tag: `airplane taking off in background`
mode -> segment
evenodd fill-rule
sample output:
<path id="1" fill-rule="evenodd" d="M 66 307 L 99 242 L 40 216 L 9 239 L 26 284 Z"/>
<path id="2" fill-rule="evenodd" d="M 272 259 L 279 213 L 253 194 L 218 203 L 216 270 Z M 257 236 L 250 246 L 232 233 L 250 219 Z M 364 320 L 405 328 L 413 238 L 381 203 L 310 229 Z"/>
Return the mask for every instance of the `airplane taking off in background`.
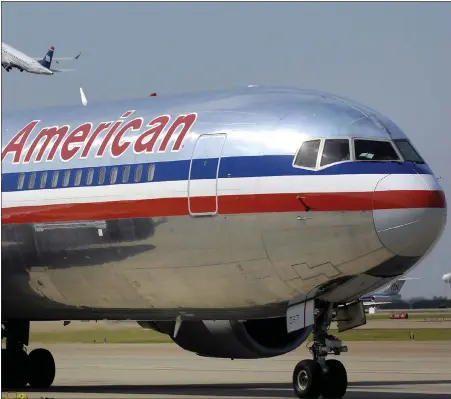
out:
<path id="1" fill-rule="evenodd" d="M 402 288 L 407 280 L 414 280 L 419 278 L 404 278 L 400 278 L 391 283 L 387 289 L 382 292 L 377 292 L 361 297 L 360 299 L 363 303 L 363 307 L 368 307 L 369 314 L 374 314 L 378 305 L 387 304 L 391 303 L 395 300 L 400 300 L 401 298 L 400 292 Z"/>
<path id="2" fill-rule="evenodd" d="M 347 373 L 342 363 L 326 356 L 348 351 L 346 346 L 327 331 L 334 317 L 341 332 L 367 323 L 361 297 L 389 284 L 413 268 L 434 248 L 446 225 L 446 199 L 433 173 L 407 137 L 391 120 L 363 105 L 335 95 L 296 88 L 254 86 L 236 89 L 26 111 L 3 115 L 2 132 L 2 330 L 7 346 L 2 352 L 2 383 L 4 387 L 49 387 L 55 379 L 55 361 L 48 349 L 28 351 L 30 321 L 111 320 L 135 320 L 143 327 L 169 335 L 178 346 L 202 356 L 241 359 L 256 359 L 281 355 L 296 349 L 313 333 L 312 358 L 298 362 L 293 372 L 293 388 L 298 398 L 342 398 L 347 391 Z"/>
<path id="3" fill-rule="evenodd" d="M 52 59 L 53 60 L 58 63 L 62 60 L 76 60 L 80 57 L 81 53 L 80 53 L 74 57 L 61 57 L 55 58 L 53 57 L 55 46 L 51 46 L 43 59 L 33 58 L 25 54 L 11 46 L 2 42 L 2 54 L 1 58 L 2 66 L 8 73 L 13 68 L 17 68 L 22 72 L 24 71 L 35 74 L 52 75 L 56 72 L 66 72 L 73 71 L 73 69 L 57 69 L 51 68 Z"/>

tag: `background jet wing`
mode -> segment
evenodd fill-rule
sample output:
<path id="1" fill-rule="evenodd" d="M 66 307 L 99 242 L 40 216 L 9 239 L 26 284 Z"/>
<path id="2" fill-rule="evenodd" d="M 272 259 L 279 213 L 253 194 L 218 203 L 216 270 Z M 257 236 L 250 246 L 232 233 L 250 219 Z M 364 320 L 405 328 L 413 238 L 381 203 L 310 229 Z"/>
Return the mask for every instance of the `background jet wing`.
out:
<path id="1" fill-rule="evenodd" d="M 54 61 L 57 63 L 59 63 L 59 61 L 65 61 L 78 60 L 82 53 L 80 51 L 76 56 L 68 57 L 52 57 L 52 61 Z M 43 58 L 41 57 L 32 57 L 38 61 L 39 61 Z"/>
<path id="2" fill-rule="evenodd" d="M 82 53 L 80 52 L 74 57 L 54 57 L 53 59 L 58 65 L 59 63 L 59 61 L 65 61 L 78 60 Z"/>
<path id="3" fill-rule="evenodd" d="M 391 304 L 393 302 L 387 301 L 364 301 L 364 306 L 371 306 L 387 304 Z"/>

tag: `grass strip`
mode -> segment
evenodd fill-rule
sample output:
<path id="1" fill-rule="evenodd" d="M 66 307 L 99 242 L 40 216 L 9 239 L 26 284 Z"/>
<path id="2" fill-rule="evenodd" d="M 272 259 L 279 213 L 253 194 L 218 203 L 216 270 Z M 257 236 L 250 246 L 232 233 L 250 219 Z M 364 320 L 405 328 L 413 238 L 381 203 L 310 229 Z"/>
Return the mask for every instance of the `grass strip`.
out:
<path id="1" fill-rule="evenodd" d="M 410 341 L 410 332 L 412 332 L 415 341 L 436 341 L 451 340 L 451 330 L 444 328 L 442 329 L 438 328 L 436 329 L 357 329 L 346 331 L 341 333 L 337 333 L 337 330 L 328 330 L 331 334 L 335 335 L 344 341 Z"/>
<path id="2" fill-rule="evenodd" d="M 123 343 L 171 343 L 172 341 L 168 336 L 153 331 L 138 328 L 116 329 L 108 329 L 97 328 L 72 331 L 41 332 L 32 332 L 30 338 L 31 344 L 38 343 L 44 344 L 59 343 Z M 451 340 L 451 329 L 436 329 L 361 329 L 346 331 L 342 333 L 337 333 L 337 330 L 329 330 L 330 333 L 336 335 L 344 341 L 410 341 L 410 330 L 414 335 L 415 341 L 434 341 Z"/>
<path id="3" fill-rule="evenodd" d="M 161 334 L 153 331 L 140 328 L 113 329 L 101 328 L 88 329 L 68 331 L 38 332 L 31 332 L 30 337 L 30 342 L 33 343 L 37 342 L 42 343 L 129 343 L 168 343 L 173 342 L 167 335 Z"/>
<path id="4" fill-rule="evenodd" d="M 423 319 L 427 320 L 432 319 L 437 319 L 441 320 L 446 319 L 451 319 L 451 313 L 432 312 L 428 313 L 418 313 L 410 312 L 410 314 L 408 310 L 401 312 L 396 313 L 408 313 L 408 320 L 414 319 L 415 320 Z M 391 313 L 381 313 L 379 314 L 366 315 L 367 320 L 389 320 Z"/>

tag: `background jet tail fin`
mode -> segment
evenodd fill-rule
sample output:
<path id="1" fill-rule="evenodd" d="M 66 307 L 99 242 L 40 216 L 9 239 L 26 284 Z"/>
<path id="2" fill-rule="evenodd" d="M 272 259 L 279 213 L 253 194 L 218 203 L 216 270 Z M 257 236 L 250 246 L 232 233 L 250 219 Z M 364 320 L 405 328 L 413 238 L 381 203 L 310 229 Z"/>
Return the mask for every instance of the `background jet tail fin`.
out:
<path id="1" fill-rule="evenodd" d="M 39 60 L 39 63 L 44 67 L 48 69 L 50 69 L 54 53 L 54 46 L 51 46 L 42 60 Z"/>
<path id="2" fill-rule="evenodd" d="M 402 288 L 406 281 L 405 279 L 399 279 L 391 284 L 384 292 L 386 294 L 390 295 L 394 295 L 399 294 Z"/>
<path id="3" fill-rule="evenodd" d="M 395 295 L 399 294 L 402 288 L 406 281 L 411 280 L 419 280 L 422 278 L 412 277 L 403 277 L 399 278 L 390 285 L 384 292 L 386 294 L 391 295 Z"/>

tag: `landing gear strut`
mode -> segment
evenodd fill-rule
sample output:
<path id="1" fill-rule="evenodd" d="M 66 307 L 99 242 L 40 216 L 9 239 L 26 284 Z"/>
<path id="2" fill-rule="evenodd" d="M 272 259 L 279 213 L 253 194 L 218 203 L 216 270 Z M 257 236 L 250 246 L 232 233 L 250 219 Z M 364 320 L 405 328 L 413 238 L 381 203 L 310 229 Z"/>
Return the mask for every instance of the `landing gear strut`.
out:
<path id="1" fill-rule="evenodd" d="M 332 321 L 333 311 L 333 304 L 325 303 L 317 303 L 317 307 L 315 311 L 315 322 L 313 330 L 313 344 L 309 349 L 313 356 L 313 360 L 309 359 L 300 361 L 296 366 L 293 372 L 293 386 L 295 393 L 298 398 L 309 398 L 313 399 L 317 398 L 321 395 L 324 399 L 333 398 L 341 398 L 345 395 L 348 383 L 346 370 L 342 363 L 335 359 L 326 360 L 327 355 L 331 353 L 339 355 L 343 352 L 347 352 L 347 347 L 343 345 L 339 339 L 326 333 Z"/>
<path id="2" fill-rule="evenodd" d="M 29 321 L 16 320 L 2 323 L 2 338 L 6 336 L 6 348 L 2 350 L 1 354 L 2 358 L 1 377 L 2 388 L 11 389 L 19 389 L 23 388 L 28 384 L 34 388 L 47 388 L 51 386 L 55 377 L 55 363 L 52 355 L 47 349 L 35 349 L 28 354 L 26 348 L 29 343 Z"/>

